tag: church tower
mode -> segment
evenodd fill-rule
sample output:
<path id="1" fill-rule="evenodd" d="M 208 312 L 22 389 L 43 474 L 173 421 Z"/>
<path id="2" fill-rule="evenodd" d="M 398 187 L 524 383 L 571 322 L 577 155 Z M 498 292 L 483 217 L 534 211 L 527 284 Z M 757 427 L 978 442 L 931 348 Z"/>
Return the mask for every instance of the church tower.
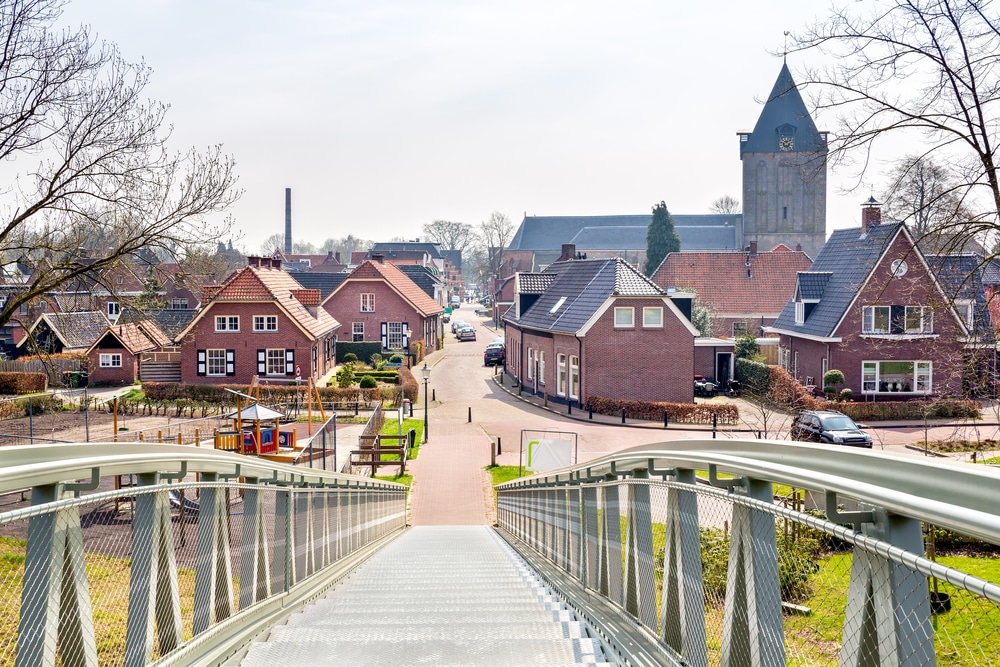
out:
<path id="1" fill-rule="evenodd" d="M 776 82 L 751 133 L 739 133 L 741 158 L 743 165 L 743 245 L 756 241 L 758 248 L 768 249 L 782 242 L 793 249 L 798 245 L 813 259 L 826 241 L 827 133 L 818 131 L 797 89 L 787 66 L 784 62 Z"/>

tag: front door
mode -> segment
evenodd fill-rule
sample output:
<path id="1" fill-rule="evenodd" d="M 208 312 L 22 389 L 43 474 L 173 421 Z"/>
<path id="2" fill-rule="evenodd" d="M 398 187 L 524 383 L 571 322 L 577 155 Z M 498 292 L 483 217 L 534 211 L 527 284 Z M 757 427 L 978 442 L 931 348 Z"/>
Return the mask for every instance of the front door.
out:
<path id="1" fill-rule="evenodd" d="M 733 354 L 730 352 L 719 352 L 716 356 L 716 366 L 715 379 L 718 384 L 723 384 L 732 378 L 732 364 Z"/>

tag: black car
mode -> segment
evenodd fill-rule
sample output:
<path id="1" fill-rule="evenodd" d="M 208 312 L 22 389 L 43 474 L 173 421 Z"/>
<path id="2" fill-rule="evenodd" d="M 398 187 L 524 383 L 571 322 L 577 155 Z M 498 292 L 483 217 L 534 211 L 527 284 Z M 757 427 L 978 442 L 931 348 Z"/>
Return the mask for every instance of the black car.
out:
<path id="1" fill-rule="evenodd" d="M 487 346 L 484 352 L 484 366 L 503 365 L 505 361 L 505 345 L 502 343 L 493 342 Z"/>
<path id="2" fill-rule="evenodd" d="M 807 410 L 801 412 L 792 428 L 792 439 L 842 445 L 854 446 L 872 448 L 872 438 L 855 424 L 851 418 L 837 411 L 828 410 L 820 411 Z"/>

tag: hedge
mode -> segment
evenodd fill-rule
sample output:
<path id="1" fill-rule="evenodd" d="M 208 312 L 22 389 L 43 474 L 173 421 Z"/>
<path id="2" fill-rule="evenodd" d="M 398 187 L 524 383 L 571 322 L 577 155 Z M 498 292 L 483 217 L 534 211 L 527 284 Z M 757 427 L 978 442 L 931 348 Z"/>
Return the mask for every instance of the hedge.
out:
<path id="1" fill-rule="evenodd" d="M 943 399 L 931 402 L 923 401 L 861 402 L 826 403 L 825 408 L 837 410 L 858 421 L 903 420 L 922 420 L 926 417 L 930 419 L 955 418 L 968 418 L 975 419 L 981 416 L 978 403 L 974 400 L 960 399 Z"/>
<path id="2" fill-rule="evenodd" d="M 0 395 L 19 395 L 42 392 L 46 390 L 48 377 L 46 373 L 32 372 L 0 372 Z"/>
<path id="3" fill-rule="evenodd" d="M 404 366 L 399 369 L 399 374 L 402 381 L 403 393 L 403 397 L 410 400 L 412 405 L 417 401 L 419 393 L 419 384 L 415 377 L 410 369 Z"/>
<path id="4" fill-rule="evenodd" d="M 0 401 L 0 420 L 17 418 L 59 411 L 63 409 L 63 399 L 50 395 L 40 395 Z"/>
<path id="5" fill-rule="evenodd" d="M 742 358 L 737 358 L 735 364 L 735 379 L 741 383 L 743 391 L 753 395 L 766 395 L 770 384 L 770 368 L 767 364 Z"/>
<path id="6" fill-rule="evenodd" d="M 588 399 L 589 406 L 596 413 L 610 415 L 620 415 L 623 408 L 627 417 L 653 421 L 662 420 L 665 410 L 670 421 L 680 423 L 712 423 L 715 415 L 718 424 L 734 425 L 739 423 L 739 415 L 738 406 L 731 404 L 693 404 L 614 399 L 597 396 Z"/>
<path id="7" fill-rule="evenodd" d="M 338 364 L 343 363 L 345 354 L 352 352 L 357 356 L 358 360 L 367 364 L 373 354 L 382 354 L 383 350 L 380 342 L 358 342 L 338 341 L 336 345 L 336 361 Z"/>
<path id="8" fill-rule="evenodd" d="M 235 395 L 226 391 L 227 385 L 209 385 L 147 382 L 142 385 L 148 401 L 168 401 L 191 400 L 228 405 L 235 405 Z M 327 387 L 318 388 L 320 398 L 325 402 L 367 402 L 379 400 L 391 402 L 398 390 L 392 387 L 383 387 L 371 389 Z M 304 391 L 293 386 L 270 386 L 261 390 L 261 401 L 264 405 L 287 403 L 294 401 L 297 391 Z M 248 391 L 247 385 L 228 385 L 228 388 L 244 393 Z M 416 387 L 415 382 L 411 400 L 416 400 Z M 409 397 L 404 387 L 404 396 Z"/>
<path id="9" fill-rule="evenodd" d="M 355 380 L 360 381 L 361 378 L 366 377 L 371 377 L 380 382 L 391 384 L 399 384 L 399 373 L 395 370 L 384 370 L 380 371 L 368 370 L 364 370 L 360 371 L 356 370 L 354 374 Z"/>

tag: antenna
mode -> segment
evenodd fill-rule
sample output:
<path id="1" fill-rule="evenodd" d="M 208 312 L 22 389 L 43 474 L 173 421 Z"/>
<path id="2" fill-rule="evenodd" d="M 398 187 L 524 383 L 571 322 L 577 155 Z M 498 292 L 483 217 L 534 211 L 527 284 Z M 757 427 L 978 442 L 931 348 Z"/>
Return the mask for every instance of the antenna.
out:
<path id="1" fill-rule="evenodd" d="M 787 49 L 788 39 L 790 32 L 786 29 L 783 34 L 784 34 L 784 42 L 783 57 L 783 61 L 787 62 L 788 47 Z"/>

